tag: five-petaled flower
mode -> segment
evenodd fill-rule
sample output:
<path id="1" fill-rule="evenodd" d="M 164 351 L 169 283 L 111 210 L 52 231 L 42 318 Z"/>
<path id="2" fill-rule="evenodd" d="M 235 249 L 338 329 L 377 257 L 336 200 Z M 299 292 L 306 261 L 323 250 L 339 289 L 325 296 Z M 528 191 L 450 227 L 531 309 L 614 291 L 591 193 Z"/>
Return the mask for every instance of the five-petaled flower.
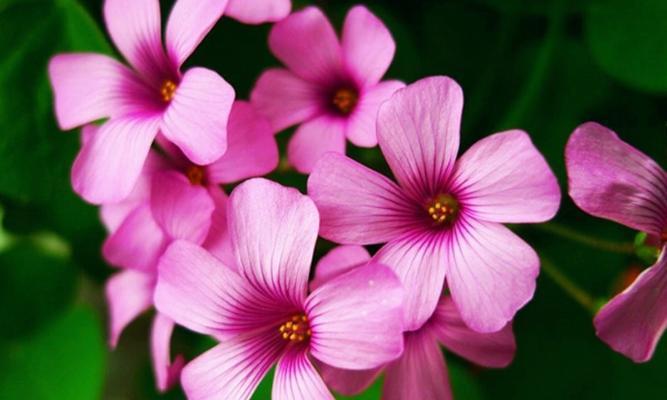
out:
<path id="1" fill-rule="evenodd" d="M 200 165 L 212 163 L 223 155 L 227 147 L 227 120 L 235 95 L 233 88 L 213 70 L 196 67 L 181 73 L 180 68 L 222 14 L 227 0 L 177 0 L 169 17 L 165 33 L 166 52 L 162 42 L 160 6 L 158 0 L 105 0 L 104 16 L 111 38 L 132 69 L 104 55 L 96 54 L 62 54 L 54 56 L 49 65 L 49 74 L 54 93 L 56 118 L 61 128 L 71 129 L 99 119 L 108 118 L 99 131 L 83 146 L 72 168 L 72 184 L 76 192 L 89 202 L 97 204 L 121 201 L 132 191 L 154 140 L 158 132 L 180 148 L 192 162 Z"/>
<path id="2" fill-rule="evenodd" d="M 309 173 L 317 160 L 328 151 L 345 153 L 346 137 L 355 145 L 371 148 L 377 144 L 376 131 L 376 116 L 379 105 L 404 84 L 398 81 L 379 82 L 391 63 L 395 50 L 395 44 L 390 33 L 380 20 L 361 5 L 351 9 L 346 17 L 340 43 L 332 26 L 319 9 L 312 7 L 296 12 L 276 24 L 270 32 L 269 44 L 274 55 L 284 63 L 288 69 L 276 68 L 265 71 L 260 77 L 251 95 L 251 101 L 268 117 L 276 131 L 301 123 L 288 144 L 288 160 L 300 172 Z"/>
<path id="3" fill-rule="evenodd" d="M 540 260 L 532 248 L 500 223 L 542 222 L 553 217 L 559 207 L 560 193 L 556 179 L 542 156 L 533 145 L 525 132 L 515 130 L 496 134 L 476 142 L 458 161 L 459 133 L 463 101 L 461 87 L 448 77 L 430 77 L 399 90 L 381 106 L 378 115 L 378 142 L 385 157 L 399 184 L 340 154 L 330 153 L 323 156 L 309 177 L 308 192 L 318 207 L 322 219 L 321 236 L 338 243 L 359 245 L 386 243 L 375 256 L 376 260 L 394 269 L 406 288 L 405 324 L 407 330 L 415 330 L 427 321 L 435 309 L 446 277 L 448 289 L 463 318 L 470 327 L 483 333 L 501 330 L 521 307 L 532 298 Z"/>
<path id="4" fill-rule="evenodd" d="M 667 243 L 667 172 L 649 157 L 620 139 L 612 130 L 590 121 L 578 127 L 571 136 L 566 147 L 566 163 L 569 181 L 569 194 L 577 205 L 588 214 L 614 221 L 649 234 L 654 242 L 659 243 L 661 254 L 656 264 L 642 272 L 629 287 L 615 297 L 600 310 L 594 320 L 598 336 L 615 350 L 637 362 L 644 362 L 650 359 L 661 336 L 667 327 Z"/>
<path id="5" fill-rule="evenodd" d="M 155 300 L 158 310 L 187 328 L 216 337 L 221 343 L 187 365 L 182 373 L 182 386 L 190 399 L 248 399 L 270 367 L 277 363 L 273 387 L 273 399 L 333 399 L 311 362 L 310 357 L 335 367 L 349 369 L 371 369 L 398 357 L 403 349 L 401 317 L 403 290 L 398 279 L 388 267 L 373 263 L 332 279 L 307 295 L 308 278 L 319 224 L 317 209 L 311 200 L 297 191 L 257 177 L 244 183 L 234 190 L 229 198 L 228 224 L 236 265 L 225 265 L 202 248 L 188 242 L 178 241 L 171 245 L 160 261 Z"/>
<path id="6" fill-rule="evenodd" d="M 377 369 L 356 371 L 334 368 L 325 364 L 320 364 L 321 373 L 326 383 L 334 390 L 347 396 L 353 396 L 363 391 L 384 371 L 383 399 L 390 400 L 434 399 L 449 399 L 453 398 L 440 345 L 452 352 L 480 366 L 492 368 L 501 368 L 507 366 L 513 359 L 516 346 L 510 323 L 500 331 L 491 333 L 479 333 L 467 327 L 449 296 L 442 296 L 434 314 L 419 330 L 405 333 L 404 340 L 404 351 L 401 357 Z M 312 289 L 335 277 L 359 267 L 370 261 L 371 257 L 362 246 L 339 246 L 330 251 L 317 263 Z"/>
<path id="7" fill-rule="evenodd" d="M 219 160 L 205 167 L 193 165 L 174 146 L 167 142 L 162 155 L 155 151 L 150 152 L 134 190 L 123 202 L 102 205 L 100 214 L 110 234 L 103 246 L 104 257 L 110 264 L 123 269 L 107 282 L 106 291 L 110 312 L 110 344 L 115 347 L 124 328 L 135 318 L 153 305 L 153 294 L 157 277 L 157 262 L 170 242 L 178 239 L 201 245 L 223 261 L 232 259 L 226 221 L 227 196 L 218 184 L 236 182 L 252 176 L 264 175 L 276 167 L 278 160 L 277 144 L 267 121 L 256 114 L 248 102 L 237 101 L 233 106 L 229 122 L 229 149 Z M 171 334 L 174 324 L 168 317 L 158 313 L 154 320 L 151 337 L 153 363 L 158 389 L 165 390 L 177 381 L 184 361 L 178 357 L 172 365 L 169 354 Z M 94 135 L 98 127 L 88 126 L 83 129 L 86 136 Z"/>

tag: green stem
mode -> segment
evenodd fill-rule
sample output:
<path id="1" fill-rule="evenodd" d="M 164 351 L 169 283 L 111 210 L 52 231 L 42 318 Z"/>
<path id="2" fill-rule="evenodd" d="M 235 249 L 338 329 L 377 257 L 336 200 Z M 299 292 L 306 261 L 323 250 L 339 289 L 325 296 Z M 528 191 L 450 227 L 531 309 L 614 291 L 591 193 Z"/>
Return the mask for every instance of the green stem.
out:
<path id="1" fill-rule="evenodd" d="M 590 247 L 610 252 L 622 254 L 634 254 L 635 251 L 633 243 L 626 243 L 610 241 L 591 237 L 581 233 L 571 228 L 552 222 L 543 224 L 530 225 L 545 232 L 565 238 L 572 241 L 577 242 Z"/>
<path id="2" fill-rule="evenodd" d="M 541 263 L 541 268 L 563 291 L 584 308 L 593 314 L 596 314 L 596 303 L 593 297 L 580 287 L 564 274 L 549 260 L 545 258 L 542 258 Z"/>

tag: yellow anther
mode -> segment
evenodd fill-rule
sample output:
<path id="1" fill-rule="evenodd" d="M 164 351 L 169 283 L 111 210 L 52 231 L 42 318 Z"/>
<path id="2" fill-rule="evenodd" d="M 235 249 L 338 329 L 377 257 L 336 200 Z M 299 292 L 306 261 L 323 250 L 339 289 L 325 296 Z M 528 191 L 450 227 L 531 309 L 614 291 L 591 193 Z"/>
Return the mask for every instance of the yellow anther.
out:
<path id="1" fill-rule="evenodd" d="M 160 89 L 160 93 L 163 101 L 167 103 L 169 102 L 173 99 L 177 86 L 172 80 L 168 79 L 164 81 Z"/>
<path id="2" fill-rule="evenodd" d="M 440 194 L 426 203 L 426 210 L 436 225 L 451 225 L 455 220 L 457 216 L 459 208 L 459 203 L 454 197 L 448 194 Z"/>
<path id="3" fill-rule="evenodd" d="M 352 88 L 346 87 L 342 87 L 335 91 L 332 97 L 331 103 L 336 110 L 343 115 L 347 115 L 351 113 L 354 109 L 357 104 L 359 95 L 357 90 Z"/>
<path id="4" fill-rule="evenodd" d="M 279 327 L 279 331 L 283 339 L 288 340 L 294 342 L 301 342 L 305 340 L 310 337 L 312 333 L 308 323 L 308 318 L 303 314 L 299 315 L 295 315 L 293 316 Z"/>

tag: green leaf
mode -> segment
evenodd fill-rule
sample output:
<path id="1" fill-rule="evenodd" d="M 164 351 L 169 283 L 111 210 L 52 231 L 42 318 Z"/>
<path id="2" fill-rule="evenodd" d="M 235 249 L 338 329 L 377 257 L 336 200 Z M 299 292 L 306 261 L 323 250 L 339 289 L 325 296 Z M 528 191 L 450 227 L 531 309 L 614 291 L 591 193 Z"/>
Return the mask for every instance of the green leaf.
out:
<path id="1" fill-rule="evenodd" d="M 594 3 L 588 8 L 586 16 L 586 38 L 596 60 L 607 73 L 622 82 L 637 89 L 653 92 L 667 92 L 667 24 L 664 19 L 667 14 L 667 3 L 663 0 L 644 0 L 636 2 L 621 0 L 610 0 L 605 2 Z"/>
<path id="2" fill-rule="evenodd" d="M 72 301 L 76 284 L 76 270 L 68 261 L 58 254 L 52 254 L 48 247 L 40 246 L 24 240 L 0 254 L 0 327 L 0 338 L 15 338 L 33 332 L 59 315 Z"/>
<path id="3" fill-rule="evenodd" d="M 85 308 L 76 308 L 66 314 L 35 335 L 26 337 L 22 341 L 15 343 L 0 343 L 0 399 L 56 400 L 64 399 L 73 400 L 87 400 L 101 398 L 105 366 L 106 352 L 100 324 L 93 311 Z"/>

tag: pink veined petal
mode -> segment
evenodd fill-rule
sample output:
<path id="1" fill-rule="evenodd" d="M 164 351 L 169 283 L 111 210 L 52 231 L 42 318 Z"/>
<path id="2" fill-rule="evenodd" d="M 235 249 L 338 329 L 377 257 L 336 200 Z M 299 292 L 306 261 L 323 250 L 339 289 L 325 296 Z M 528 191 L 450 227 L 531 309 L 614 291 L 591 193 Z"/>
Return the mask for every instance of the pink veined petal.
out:
<path id="1" fill-rule="evenodd" d="M 158 259 L 165 250 L 167 241 L 161 229 L 154 220 L 148 204 L 143 204 L 130 213 L 116 231 L 108 237 L 104 243 L 102 250 L 104 257 L 111 265 L 154 274 Z"/>
<path id="2" fill-rule="evenodd" d="M 278 362 L 275 374 L 272 390 L 272 399 L 277 400 L 333 400 L 334 398 L 327 388 L 321 377 L 308 358 L 306 347 L 297 347 L 293 346 L 288 348 Z"/>
<path id="3" fill-rule="evenodd" d="M 174 66 L 170 65 L 162 47 L 160 6 L 158 0 L 104 0 L 104 19 L 108 30 L 113 42 L 128 62 L 150 82 L 155 84 L 163 75 L 174 73 Z"/>
<path id="4" fill-rule="evenodd" d="M 298 127 L 296 131 L 289 141 L 287 151 L 287 156 L 290 163 L 297 171 L 306 174 L 310 173 L 317 162 L 324 155 L 329 152 L 345 154 L 345 124 L 343 120 L 326 115 L 322 115 L 304 123 Z"/>
<path id="5" fill-rule="evenodd" d="M 104 225 L 108 232 L 112 233 L 116 231 L 125 218 L 135 209 L 141 205 L 148 202 L 150 198 L 152 176 L 156 172 L 167 168 L 167 163 L 157 152 L 150 151 L 142 169 L 141 173 L 131 193 L 122 202 L 103 204 L 100 208 L 100 216 Z"/>
<path id="6" fill-rule="evenodd" d="M 215 72 L 204 68 L 196 67 L 186 71 L 164 115 L 161 125 L 161 132 L 172 142 L 178 146 L 193 163 L 203 165 L 212 163 L 223 155 L 227 148 L 227 123 L 235 95 L 234 89 L 221 77 Z"/>
<path id="7" fill-rule="evenodd" d="M 366 390 L 378 377 L 382 371 L 382 367 L 368 370 L 348 370 L 336 368 L 323 363 L 319 363 L 318 367 L 323 380 L 332 390 L 345 396 L 354 396 Z"/>
<path id="8" fill-rule="evenodd" d="M 421 201 L 424 196 L 437 195 L 451 175 L 459 146 L 461 117 L 463 105 L 463 94 L 459 85 L 449 77 L 436 76 L 422 79 L 395 92 L 391 98 L 381 105 L 378 113 L 377 128 L 378 141 L 383 154 L 400 185 Z"/>
<path id="9" fill-rule="evenodd" d="M 261 74 L 251 93 L 251 101 L 258 111 L 268 119 L 275 133 L 288 127 L 310 119 L 323 112 L 322 105 L 322 89 L 316 84 L 298 77 L 288 70 L 280 68 L 273 68 L 265 71 Z"/>
<path id="10" fill-rule="evenodd" d="M 453 399 L 447 371 L 444 358 L 436 340 L 428 331 L 405 334 L 405 350 L 401 357 L 386 368 L 383 389 L 383 400 L 407 400 L 418 399 L 449 400 Z"/>
<path id="11" fill-rule="evenodd" d="M 225 12 L 226 15 L 243 23 L 248 24 L 258 24 L 268 22 L 275 22 L 281 20 L 289 14 L 291 10 L 291 0 L 230 0 Z"/>
<path id="12" fill-rule="evenodd" d="M 363 246 L 349 245 L 344 245 L 336 247 L 330 251 L 318 261 L 315 271 L 315 276 L 310 285 L 311 292 L 328 281 L 368 262 L 371 257 L 367 250 Z"/>
<path id="13" fill-rule="evenodd" d="M 183 370 L 181 380 L 184 391 L 190 400 L 226 399 L 243 400 L 250 399 L 257 386 L 273 364 L 277 362 L 287 342 L 282 339 L 276 330 L 271 329 L 260 333 L 236 336 L 216 346 L 188 364 Z"/>
<path id="14" fill-rule="evenodd" d="M 153 176 L 150 203 L 152 212 L 156 222 L 162 228 L 169 239 L 184 239 L 196 244 L 202 244 L 210 229 L 212 216 L 215 206 L 206 187 L 191 184 L 186 176 L 174 170 L 155 173 Z"/>
<path id="15" fill-rule="evenodd" d="M 75 191 L 87 201 L 94 204 L 111 203 L 118 202 L 126 198 L 132 191 L 138 179 L 154 138 L 157 134 L 159 119 L 141 116 L 135 116 L 108 120 L 99 130 L 82 148 L 73 164 L 71 175 L 72 184 Z"/>
<path id="16" fill-rule="evenodd" d="M 170 342 L 175 322 L 158 312 L 153 321 L 151 333 L 151 353 L 154 372 L 156 380 L 156 384 L 159 391 L 164 392 L 171 388 L 179 382 L 181 371 L 185 364 L 184 358 L 179 355 L 172 364 L 170 353 Z"/>
<path id="17" fill-rule="evenodd" d="M 49 77 L 54 94 L 54 103 L 56 119 L 60 128 L 67 130 L 99 119 L 124 115 L 141 108 L 141 98 L 147 96 L 146 90 L 135 78 L 133 72 L 120 63 L 104 55 L 83 53 L 55 55 L 50 61 L 48 67 Z"/>
<path id="18" fill-rule="evenodd" d="M 374 147 L 378 143 L 376 131 L 377 116 L 380 105 L 385 101 L 390 98 L 395 91 L 404 87 L 405 83 L 398 81 L 385 81 L 364 90 L 354 111 L 349 117 L 347 122 L 346 135 L 349 140 L 354 144 L 361 147 Z"/>
<path id="19" fill-rule="evenodd" d="M 344 23 L 342 37 L 342 47 L 344 63 L 362 86 L 373 85 L 380 81 L 390 65 L 395 53 L 396 46 L 391 34 L 384 24 L 364 6 L 354 6 L 348 13 Z"/>
<path id="20" fill-rule="evenodd" d="M 406 291 L 406 295 L 403 312 L 403 322 L 406 330 L 417 330 L 430 318 L 434 311 L 443 290 L 446 268 L 446 255 L 447 237 L 428 232 L 420 232 L 416 231 L 402 236 L 389 242 L 378 251 L 373 260 L 388 266 L 397 274 Z"/>
<path id="21" fill-rule="evenodd" d="M 273 54 L 298 76 L 304 79 L 314 82 L 325 83 L 339 75 L 342 70 L 341 47 L 333 27 L 320 9 L 311 6 L 293 13 L 273 26 L 269 36 L 269 46 Z"/>
<path id="22" fill-rule="evenodd" d="M 279 337 L 277 329 L 284 320 L 290 316 L 285 314 L 291 310 L 282 310 L 280 305 L 275 304 L 254 290 L 249 283 L 201 247 L 185 241 L 175 241 L 166 251 L 160 260 L 158 279 L 155 291 L 154 300 L 157 309 L 180 325 L 197 332 L 218 337 L 230 337 L 269 326 L 275 327 L 276 336 Z"/>
<path id="23" fill-rule="evenodd" d="M 278 146 L 268 121 L 258 114 L 249 102 L 236 101 L 232 108 L 227 129 L 228 135 L 227 139 L 228 144 L 226 153 L 220 158 L 206 168 L 209 181 L 213 183 L 230 183 L 246 179 L 251 177 L 265 175 L 277 167 L 279 159 Z"/>
<path id="24" fill-rule="evenodd" d="M 623 292 L 615 297 L 600 310 L 594 320 L 598 337 L 616 351 L 638 363 L 650 360 L 660 338 L 667 327 L 667 246 L 663 246 L 660 258 L 656 264 L 646 270 Z"/>
<path id="25" fill-rule="evenodd" d="M 227 0 L 178 0 L 175 3 L 168 19 L 165 36 L 166 47 L 168 55 L 179 68 L 187 58 L 188 58 L 214 26 L 222 15 L 228 3 Z"/>
<path id="26" fill-rule="evenodd" d="M 475 144 L 457 161 L 451 190 L 470 213 L 485 221 L 509 223 L 541 222 L 551 219 L 558 211 L 560 200 L 560 191 L 557 180 L 544 158 L 534 146 L 526 132 L 514 130 L 488 136 Z"/>
<path id="27" fill-rule="evenodd" d="M 398 357 L 403 350 L 402 325 L 402 309 L 404 294 L 402 286 L 393 272 L 383 265 L 372 263 L 353 270 L 327 282 L 314 291 L 307 299 L 305 307 L 312 332 L 310 343 L 311 354 L 319 360 L 334 367 L 355 370 L 375 368 Z"/>
<path id="28" fill-rule="evenodd" d="M 153 290 L 155 279 L 152 275 L 135 271 L 127 270 L 118 273 L 112 276 L 107 282 L 105 288 L 106 297 L 109 308 L 109 342 L 111 347 L 115 348 L 118 342 L 120 336 L 125 327 L 139 315 L 147 310 L 152 306 Z"/>
<path id="29" fill-rule="evenodd" d="M 236 269 L 236 260 L 234 256 L 229 233 L 227 219 L 227 207 L 228 197 L 218 185 L 213 185 L 208 188 L 209 194 L 214 203 L 215 207 L 211 219 L 211 226 L 207 237 L 202 246 L 204 248 L 217 258 L 224 264 L 233 269 Z"/>
<path id="30" fill-rule="evenodd" d="M 578 127 L 571 136 L 566 147 L 565 155 L 569 181 L 569 193 L 576 204 L 587 213 L 614 221 L 632 228 L 659 236 L 667 224 L 667 173 L 655 161 L 620 139 L 616 133 L 597 123 L 589 122 Z"/>
<path id="31" fill-rule="evenodd" d="M 302 306 L 306 295 L 308 277 L 319 226 L 319 216 L 314 203 L 306 196 L 295 190 L 261 178 L 255 178 L 238 185 L 230 196 L 229 205 L 228 224 L 232 240 L 232 244 L 237 260 L 240 274 L 249 280 L 253 287 L 279 302 L 297 308 Z"/>
<path id="32" fill-rule="evenodd" d="M 450 297 L 443 297 L 440 301 L 436 310 L 428 325 L 428 329 L 430 329 L 441 344 L 448 350 L 470 361 L 482 366 L 492 368 L 504 368 L 512 362 L 516 350 L 516 346 L 511 323 L 507 324 L 504 328 L 497 332 L 489 333 L 480 333 L 468 328 Z"/>
<path id="33" fill-rule="evenodd" d="M 308 193 L 317 206 L 321 216 L 320 236 L 337 243 L 362 245 L 386 242 L 417 226 L 416 225 L 413 207 L 400 188 L 386 177 L 341 154 L 330 153 L 323 156 L 316 165 L 308 180 Z"/>
<path id="34" fill-rule="evenodd" d="M 457 225 L 453 228 L 444 260 L 447 270 L 447 282 L 454 302 L 458 308 L 465 323 L 472 329 L 479 332 L 495 332 L 503 329 L 519 309 L 523 307 L 533 296 L 540 263 L 537 254 L 529 245 L 507 228 L 499 224 L 472 220 L 468 218 L 459 218 Z"/>

